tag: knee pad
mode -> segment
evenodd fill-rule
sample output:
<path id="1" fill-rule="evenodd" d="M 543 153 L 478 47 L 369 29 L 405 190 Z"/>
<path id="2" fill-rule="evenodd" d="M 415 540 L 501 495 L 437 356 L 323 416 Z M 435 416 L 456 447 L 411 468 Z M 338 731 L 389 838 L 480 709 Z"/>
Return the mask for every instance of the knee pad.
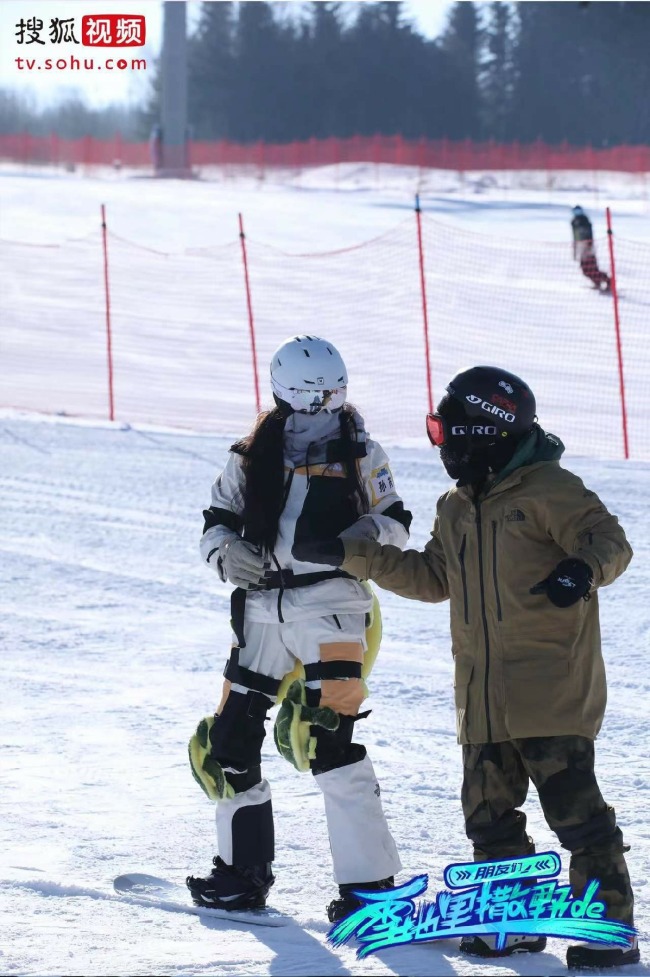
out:
<path id="1" fill-rule="evenodd" d="M 246 790 L 261 781 L 261 749 L 265 734 L 264 724 L 270 704 L 269 699 L 263 694 L 250 691 L 244 694 L 230 689 L 219 714 L 201 720 L 189 744 L 189 755 L 193 776 L 208 796 L 214 800 L 220 800 Z"/>
<path id="2" fill-rule="evenodd" d="M 367 713 L 357 716 L 339 715 L 339 725 L 334 731 L 320 728 L 315 730 L 315 755 L 310 765 L 313 774 L 316 775 L 360 761 L 366 756 L 366 749 L 363 745 L 351 742 L 354 731 L 354 723 L 360 718 L 364 718 Z"/>
<path id="3" fill-rule="evenodd" d="M 304 771 L 310 769 L 310 763 L 316 756 L 318 730 L 336 730 L 342 717 L 338 716 L 334 711 L 326 707 L 320 707 L 318 703 L 318 692 L 315 696 L 310 696 L 310 690 L 306 689 L 304 681 L 295 680 L 289 688 L 286 696 L 282 701 L 274 726 L 274 740 L 279 753 L 299 770 Z"/>
<path id="4" fill-rule="evenodd" d="M 366 750 L 364 746 L 352 742 L 355 722 L 370 715 L 368 710 L 355 716 L 338 714 L 339 724 L 334 730 L 314 728 L 315 744 L 315 754 L 310 765 L 314 776 L 362 760 L 366 755 Z M 307 689 L 307 702 L 312 697 L 317 700 L 319 696 L 319 691 Z"/>
<path id="5" fill-rule="evenodd" d="M 251 764 L 259 764 L 261 760 L 261 749 L 265 734 L 264 725 L 271 703 L 265 695 L 250 691 L 244 694 L 231 689 L 220 714 L 216 716 L 209 732 L 212 757 L 227 766 L 246 770 Z"/>
<path id="6" fill-rule="evenodd" d="M 235 792 L 232 786 L 226 781 L 224 772 L 219 762 L 212 758 L 209 734 L 215 720 L 215 716 L 208 716 L 201 720 L 188 744 L 188 754 L 192 775 L 201 788 L 210 800 L 216 801 L 234 797 Z"/>

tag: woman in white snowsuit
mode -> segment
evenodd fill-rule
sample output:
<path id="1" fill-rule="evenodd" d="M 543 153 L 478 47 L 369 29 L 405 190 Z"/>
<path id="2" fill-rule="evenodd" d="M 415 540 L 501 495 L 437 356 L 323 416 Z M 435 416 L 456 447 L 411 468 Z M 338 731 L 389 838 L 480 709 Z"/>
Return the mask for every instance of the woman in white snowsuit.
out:
<path id="1" fill-rule="evenodd" d="M 218 855 L 208 878 L 188 877 L 188 886 L 198 904 L 234 909 L 263 906 L 273 881 L 274 835 L 270 786 L 261 773 L 261 750 L 268 709 L 275 703 L 282 678 L 293 670 L 297 659 L 304 664 L 306 680 L 301 692 L 302 717 L 311 716 L 312 750 L 308 764 L 323 794 L 335 878 L 341 892 L 327 909 L 331 921 L 343 917 L 359 904 L 349 891 L 360 884 L 367 888 L 390 887 L 401 863 L 382 810 L 377 779 L 364 746 L 351 742 L 365 692 L 361 674 L 366 644 L 365 629 L 373 598 L 354 576 L 302 558 L 313 543 L 338 537 L 370 539 L 404 548 L 411 519 L 396 491 L 383 448 L 366 436 L 363 419 L 346 401 L 347 371 L 334 345 L 316 337 L 299 336 L 282 343 L 271 360 L 271 380 L 276 407 L 260 415 L 251 434 L 232 446 L 227 465 L 215 481 L 201 541 L 202 559 L 224 580 L 236 585 L 232 597 L 233 648 L 226 667 L 223 699 L 205 735 L 209 768 L 215 785 Z"/>

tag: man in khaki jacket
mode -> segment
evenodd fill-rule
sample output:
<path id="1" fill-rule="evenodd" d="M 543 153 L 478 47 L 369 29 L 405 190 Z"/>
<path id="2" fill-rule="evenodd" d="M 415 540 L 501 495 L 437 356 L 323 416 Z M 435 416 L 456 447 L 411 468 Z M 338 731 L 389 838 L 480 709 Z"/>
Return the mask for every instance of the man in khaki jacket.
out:
<path id="1" fill-rule="evenodd" d="M 436 412 L 427 417 L 427 431 L 455 485 L 439 499 L 433 532 L 422 553 L 366 540 L 325 541 L 314 557 L 405 597 L 434 603 L 449 598 L 458 739 L 463 748 L 462 802 L 466 827 L 477 861 L 522 855 L 535 851 L 521 808 L 531 781 L 535 784 L 546 820 L 571 855 L 570 882 L 576 896 L 593 877 L 600 880 L 608 917 L 633 924 L 633 896 L 624 856 L 626 847 L 612 807 L 603 800 L 594 773 L 594 742 L 602 723 L 606 701 L 606 678 L 601 650 L 597 589 L 613 582 L 626 568 L 633 554 L 618 521 L 576 475 L 559 466 L 564 445 L 535 424 L 536 406 L 532 391 L 519 377 L 494 367 L 474 367 L 455 376 Z M 592 943 L 568 948 L 567 963 L 570 967 L 616 967 L 640 959 L 636 939 L 627 951 Z M 496 950 L 494 938 L 464 938 L 460 949 L 473 955 L 490 956 L 545 949 L 545 937 L 510 936 L 504 950 Z"/>

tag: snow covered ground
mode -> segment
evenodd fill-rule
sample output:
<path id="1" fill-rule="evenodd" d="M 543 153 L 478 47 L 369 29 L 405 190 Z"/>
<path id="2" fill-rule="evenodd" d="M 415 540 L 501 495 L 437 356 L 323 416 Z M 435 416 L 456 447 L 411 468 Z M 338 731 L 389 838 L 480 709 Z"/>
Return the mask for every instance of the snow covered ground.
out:
<path id="1" fill-rule="evenodd" d="M 312 171 L 285 179 L 225 178 L 177 183 L 112 173 L 89 179 L 73 174 L 5 174 L 0 181 L 0 263 L 3 268 L 0 406 L 99 419 L 109 417 L 106 324 L 100 205 L 106 204 L 115 416 L 118 420 L 226 434 L 248 428 L 256 413 L 251 350 L 238 218 L 243 213 L 263 405 L 269 401 L 266 369 L 273 350 L 291 333 L 323 334 L 341 347 L 353 379 L 349 396 L 362 405 L 370 427 L 384 438 L 422 442 L 427 396 L 421 287 L 414 200 L 419 189 L 422 206 L 430 356 L 434 401 L 460 367 L 480 360 L 499 363 L 526 378 L 537 394 L 542 422 L 559 428 L 573 452 L 617 459 L 624 456 L 612 296 L 599 296 L 571 258 L 570 207 L 580 200 L 592 217 L 601 267 L 609 268 L 603 205 L 610 202 L 614 216 L 631 457 L 650 461 L 648 309 L 650 305 L 650 219 L 641 181 L 610 177 L 611 187 L 596 194 L 584 173 L 535 190 L 534 174 L 520 174 L 524 189 L 502 187 L 505 176 L 434 174 L 349 166 L 344 172 Z"/>
<path id="2" fill-rule="evenodd" d="M 309 775 L 298 774 L 277 756 L 269 733 L 264 750 L 265 769 L 274 789 L 278 854 L 271 903 L 294 918 L 285 929 L 249 929 L 137 905 L 112 893 L 112 878 L 123 871 L 143 871 L 180 879 L 207 869 L 214 851 L 212 807 L 191 778 L 186 758 L 186 741 L 200 717 L 212 711 L 219 697 L 222 667 L 229 649 L 228 590 L 198 562 L 197 541 L 212 479 L 223 463 L 232 438 L 118 423 L 24 416 L 6 410 L 0 417 L 0 522 L 3 707 L 0 713 L 0 972 L 10 974 L 217 974 L 402 974 L 563 974 L 566 941 L 551 940 L 545 954 L 482 965 L 459 956 L 452 943 L 396 948 L 357 962 L 353 946 L 334 951 L 326 944 L 325 904 L 334 893 L 321 798 Z M 0 180 L 3 201 L 0 238 L 44 243 L 84 234 L 97 203 L 106 200 L 132 238 L 148 245 L 210 246 L 231 238 L 237 210 L 246 209 L 249 234 L 291 250 L 312 249 L 314 226 L 328 247 L 346 247 L 395 225 L 395 210 L 411 206 L 408 176 L 384 189 L 337 191 L 312 174 L 311 189 L 246 183 L 180 185 L 124 178 L 84 179 L 9 174 Z M 469 857 L 460 808 L 460 751 L 455 742 L 447 609 L 408 602 L 381 591 L 385 638 L 371 681 L 373 713 L 360 729 L 381 780 L 383 800 L 404 864 L 401 880 L 428 871 L 430 897 L 441 887 L 444 866 Z M 597 770 L 604 795 L 615 807 L 631 849 L 628 860 L 637 899 L 637 923 L 643 943 L 650 932 L 650 760 L 648 756 L 650 534 L 647 517 L 649 463 L 573 455 L 564 459 L 621 519 L 636 555 L 629 571 L 600 597 L 609 690 L 608 714 L 597 744 Z M 524 235 L 537 233 L 542 220 L 551 240 L 566 241 L 566 214 L 576 190 L 455 189 L 427 199 L 427 206 L 461 227 L 479 230 L 509 208 L 509 221 Z M 415 515 L 411 542 L 420 547 L 428 536 L 435 500 L 448 482 L 434 452 L 424 445 L 405 445 L 373 428 L 374 436 L 397 443 L 390 450 L 398 489 Z M 611 188 L 630 238 L 650 240 L 645 200 L 617 182 Z M 559 847 L 543 820 L 533 790 L 525 807 L 539 850 Z M 234 395 L 243 375 L 231 362 L 210 363 L 221 399 Z M 45 388 L 52 377 L 46 345 L 33 364 Z M 11 289 L 28 295 L 31 284 L 14 271 Z M 310 193 L 310 228 L 305 228 L 301 200 Z M 590 363 L 576 356 L 573 368 L 588 378 Z M 650 972 L 643 962 L 626 970 L 630 975 Z M 580 203 L 596 206 L 583 186 Z"/>

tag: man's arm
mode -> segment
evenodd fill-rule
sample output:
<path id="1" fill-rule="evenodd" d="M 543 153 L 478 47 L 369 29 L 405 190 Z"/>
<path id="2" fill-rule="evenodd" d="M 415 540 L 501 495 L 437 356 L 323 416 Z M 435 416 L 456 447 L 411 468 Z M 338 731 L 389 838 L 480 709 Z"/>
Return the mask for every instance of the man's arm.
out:
<path id="1" fill-rule="evenodd" d="M 342 569 L 361 579 L 372 580 L 381 587 L 404 597 L 429 602 L 441 602 L 449 597 L 445 558 L 438 533 L 438 519 L 423 552 L 410 549 L 403 551 L 392 545 L 381 546 L 378 542 L 359 540 L 344 540 L 345 556 Z"/>
<path id="2" fill-rule="evenodd" d="M 587 489 L 579 477 L 564 469 L 559 468 L 556 487 L 549 492 L 545 502 L 545 516 L 547 532 L 569 556 L 584 561 L 592 571 L 594 588 L 609 585 L 627 568 L 633 554 L 624 532 L 616 516 L 612 515 L 595 493 Z"/>

